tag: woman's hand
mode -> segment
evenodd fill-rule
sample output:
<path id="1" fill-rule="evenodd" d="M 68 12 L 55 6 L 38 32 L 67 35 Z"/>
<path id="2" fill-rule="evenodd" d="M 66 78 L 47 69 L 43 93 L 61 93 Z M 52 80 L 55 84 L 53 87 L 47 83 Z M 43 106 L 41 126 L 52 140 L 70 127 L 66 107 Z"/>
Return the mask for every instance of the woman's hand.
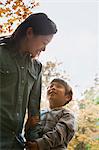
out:
<path id="1" fill-rule="evenodd" d="M 26 123 L 25 126 L 25 131 L 26 131 L 31 127 L 35 126 L 40 120 L 39 121 L 39 116 L 32 116 L 28 118 Z"/>

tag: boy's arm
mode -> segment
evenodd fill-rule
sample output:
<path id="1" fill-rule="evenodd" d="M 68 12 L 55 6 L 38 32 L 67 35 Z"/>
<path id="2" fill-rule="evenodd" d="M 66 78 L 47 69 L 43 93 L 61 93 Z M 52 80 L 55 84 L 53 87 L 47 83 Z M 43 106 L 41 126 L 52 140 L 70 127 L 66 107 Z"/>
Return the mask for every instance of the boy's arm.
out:
<path id="1" fill-rule="evenodd" d="M 44 134 L 43 134 L 42 138 L 36 139 L 35 141 L 37 142 L 39 150 L 51 150 L 49 149 L 57 147 L 65 143 L 67 145 L 72 138 L 74 134 L 75 130 L 74 123 L 75 125 L 75 120 L 73 115 L 64 111 L 63 114 L 62 118 L 59 121 L 56 125 L 54 129 Z"/>

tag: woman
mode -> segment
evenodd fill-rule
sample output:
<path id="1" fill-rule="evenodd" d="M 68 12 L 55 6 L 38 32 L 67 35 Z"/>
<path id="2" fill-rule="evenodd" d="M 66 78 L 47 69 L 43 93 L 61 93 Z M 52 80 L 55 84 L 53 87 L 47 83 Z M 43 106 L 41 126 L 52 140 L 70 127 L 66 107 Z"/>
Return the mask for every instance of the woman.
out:
<path id="1" fill-rule="evenodd" d="M 43 13 L 36 13 L 38 14 L 33 14 L 28 17 L 24 22 L 22 22 L 11 36 L 7 38 L 5 37 L 1 39 L 0 43 L 0 149 L 9 150 L 17 150 L 24 149 L 23 145 L 21 145 L 22 143 L 21 135 L 23 127 L 24 119 L 26 111 L 27 108 L 28 110 L 28 114 L 27 127 L 29 128 L 30 125 L 32 125 L 33 120 L 36 116 L 37 123 L 39 120 L 40 98 L 41 98 L 41 70 L 42 66 L 41 63 L 36 60 L 35 57 L 39 55 L 43 51 L 45 51 L 46 45 L 52 40 L 53 36 L 57 31 L 56 25 L 53 21 L 49 19 L 47 15 Z"/>

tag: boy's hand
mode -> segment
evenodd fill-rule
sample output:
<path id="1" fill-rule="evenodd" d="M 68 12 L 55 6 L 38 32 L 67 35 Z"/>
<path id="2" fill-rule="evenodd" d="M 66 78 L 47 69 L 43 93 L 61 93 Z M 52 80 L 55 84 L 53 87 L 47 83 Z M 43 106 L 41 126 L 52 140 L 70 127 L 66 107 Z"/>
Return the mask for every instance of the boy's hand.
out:
<path id="1" fill-rule="evenodd" d="M 28 141 L 30 142 L 26 142 L 25 146 L 26 144 L 26 150 L 39 150 L 38 146 L 36 142 L 32 142 Z"/>

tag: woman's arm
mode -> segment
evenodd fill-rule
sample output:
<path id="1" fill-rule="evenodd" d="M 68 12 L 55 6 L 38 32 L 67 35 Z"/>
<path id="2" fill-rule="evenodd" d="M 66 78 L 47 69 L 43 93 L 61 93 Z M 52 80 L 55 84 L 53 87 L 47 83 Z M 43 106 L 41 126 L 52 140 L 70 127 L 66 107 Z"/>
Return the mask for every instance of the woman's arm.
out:
<path id="1" fill-rule="evenodd" d="M 39 67 L 37 68 L 36 68 L 38 72 L 38 76 L 36 80 L 35 81 L 33 86 L 29 97 L 28 108 L 28 117 L 25 127 L 25 137 L 27 133 L 27 131 L 31 128 L 37 127 L 36 126 L 40 120 L 40 107 L 41 93 L 41 86 L 42 82 L 41 80 L 42 76 L 41 71 L 42 65 L 39 63 L 38 65 L 36 61 L 36 67 Z"/>

